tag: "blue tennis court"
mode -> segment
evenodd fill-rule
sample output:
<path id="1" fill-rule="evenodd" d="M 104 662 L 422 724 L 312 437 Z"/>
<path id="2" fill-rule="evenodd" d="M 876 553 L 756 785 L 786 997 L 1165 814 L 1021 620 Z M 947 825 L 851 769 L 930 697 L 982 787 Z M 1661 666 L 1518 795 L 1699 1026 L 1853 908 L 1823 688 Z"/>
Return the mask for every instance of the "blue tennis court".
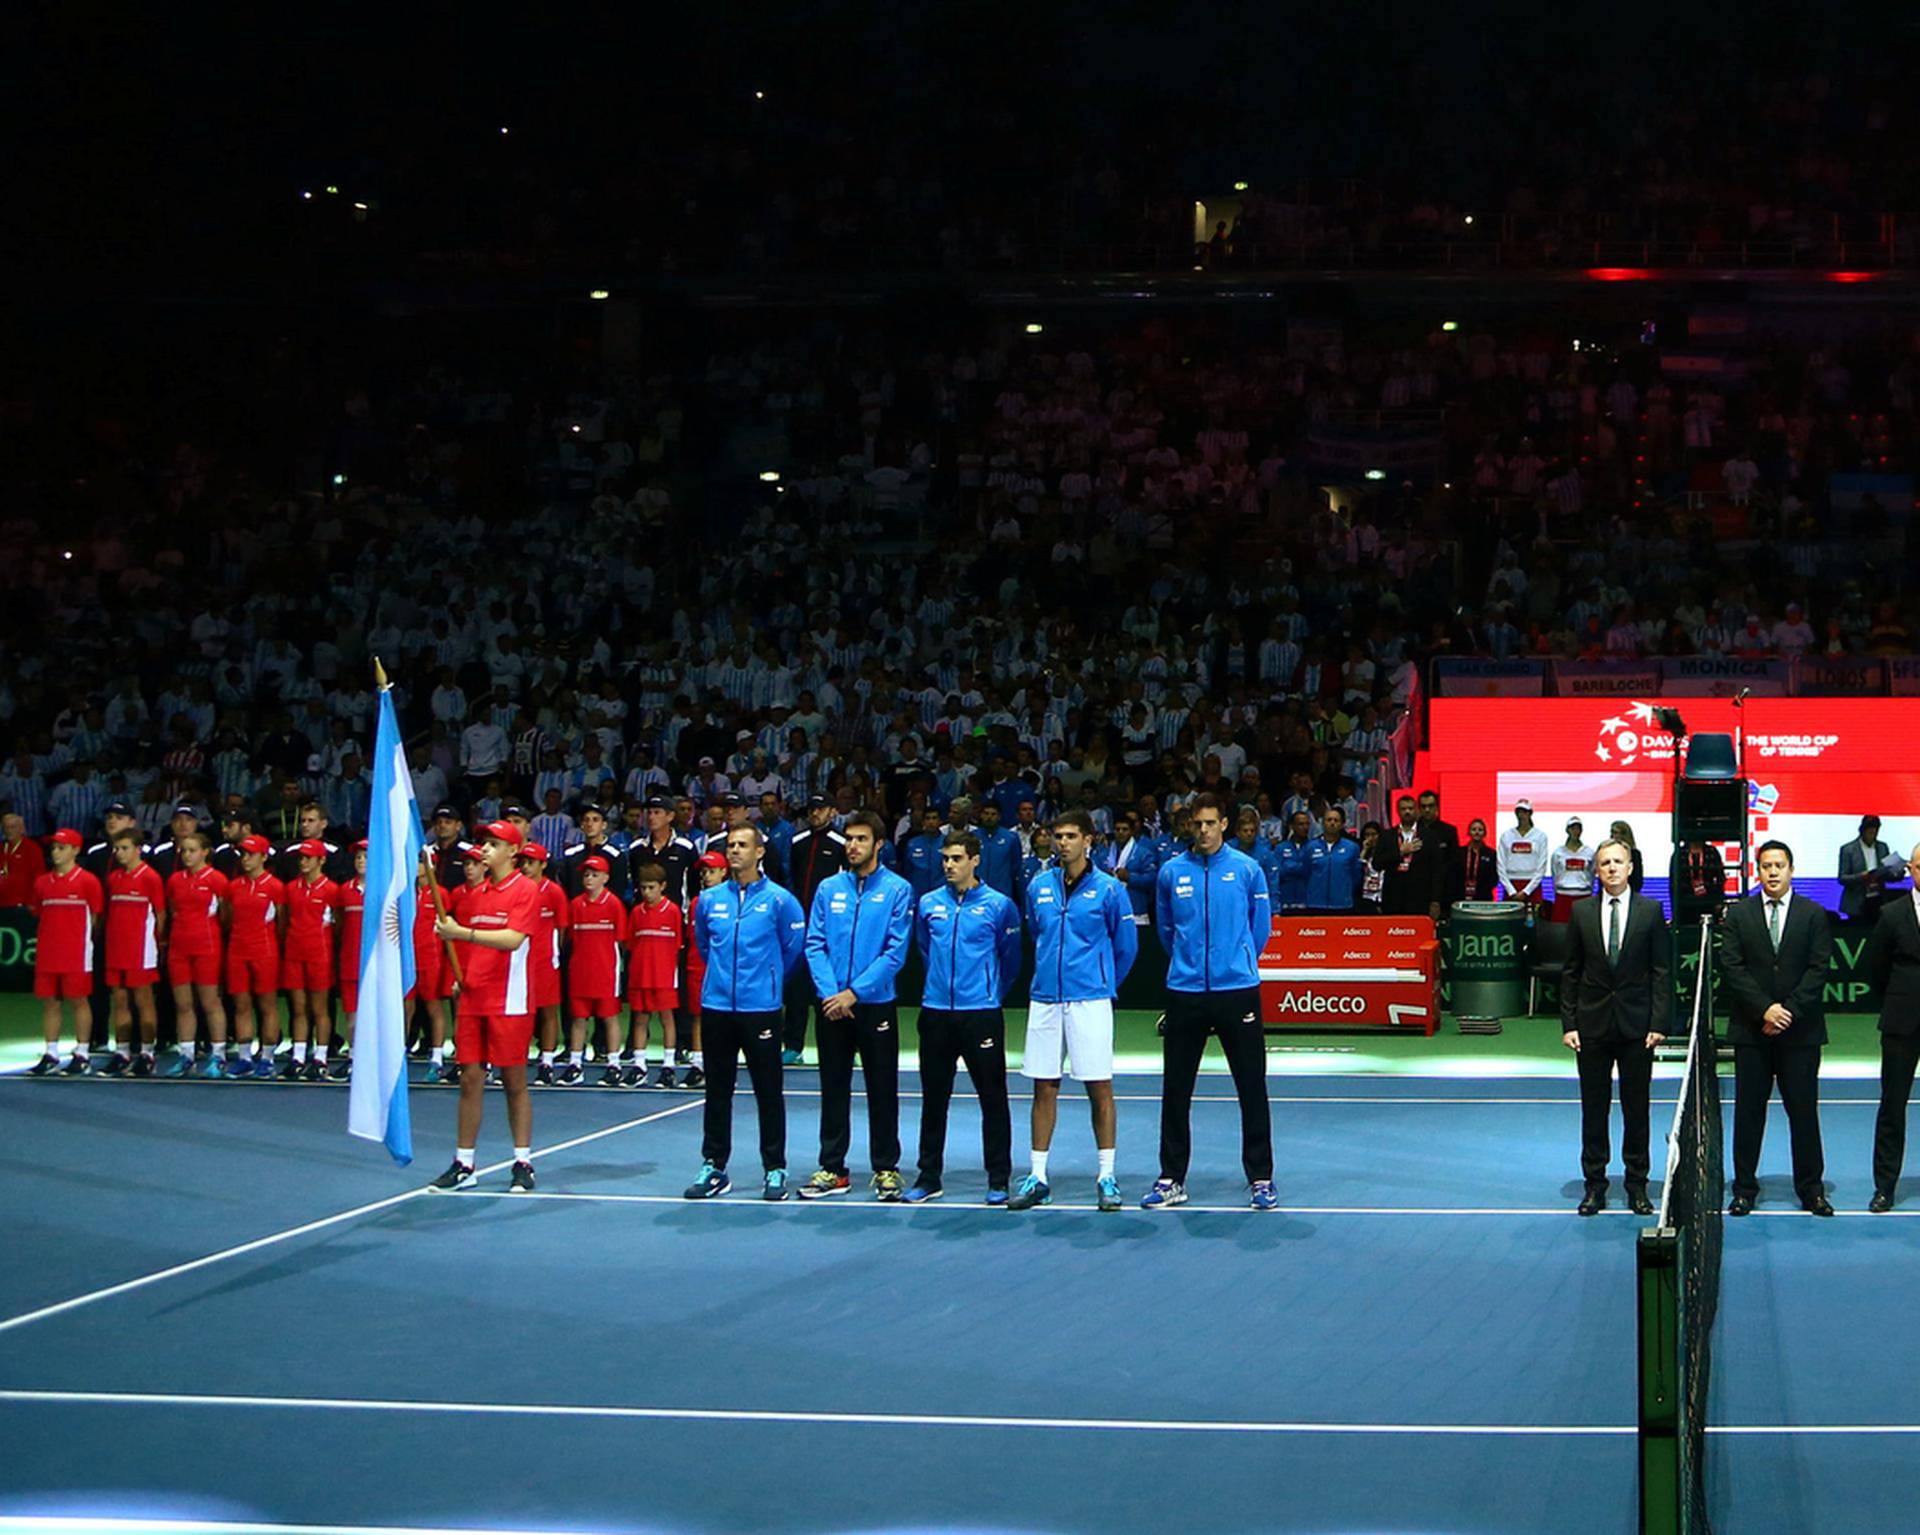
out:
<path id="1" fill-rule="evenodd" d="M 0 1081 L 8 1134 L 0 1206 L 11 1251 L 0 1276 L 0 1515 L 306 1525 L 676 1531 L 1118 1530 L 1523 1531 L 1635 1528 L 1634 1217 L 1576 1218 L 1577 1090 L 1568 1079 L 1273 1078 L 1281 1212 L 1249 1212 L 1237 1164 L 1238 1116 L 1223 1078 L 1202 1078 L 1191 1205 L 1173 1213 L 1096 1215 L 1083 1105 L 1064 1105 L 1053 1158 L 1056 1206 L 1019 1215 L 981 1207 L 977 1116 L 964 1096 L 954 1102 L 944 1202 L 883 1207 L 863 1194 L 856 1104 L 856 1195 L 821 1205 L 765 1205 L 748 1186 L 711 1205 L 678 1197 L 699 1161 L 697 1095 L 571 1090 L 536 1096 L 539 1193 L 507 1197 L 502 1166 L 462 1195 L 418 1194 L 450 1143 L 453 1093 L 415 1092 L 417 1166 L 403 1171 L 345 1135 L 339 1088 L 116 1081 Z M 1784 1121 L 1770 1138 L 1762 1215 L 1728 1225 L 1710 1462 L 1722 1527 L 1744 1531 L 1900 1529 L 1914 1500 L 1911 1304 L 1920 1258 L 1908 1217 L 1802 1217 L 1786 1195 Z M 1826 1135 L 1836 1204 L 1859 1211 L 1869 1191 L 1870 1083 L 1830 1083 Z M 1157 1138 L 1157 1081 L 1120 1081 L 1122 1189 L 1144 1193 Z M 789 1074 L 791 1164 L 811 1167 L 814 1074 Z M 505 1150 L 496 1100 L 482 1158 Z M 918 1099 L 906 1098 L 902 1133 L 912 1147 Z"/>

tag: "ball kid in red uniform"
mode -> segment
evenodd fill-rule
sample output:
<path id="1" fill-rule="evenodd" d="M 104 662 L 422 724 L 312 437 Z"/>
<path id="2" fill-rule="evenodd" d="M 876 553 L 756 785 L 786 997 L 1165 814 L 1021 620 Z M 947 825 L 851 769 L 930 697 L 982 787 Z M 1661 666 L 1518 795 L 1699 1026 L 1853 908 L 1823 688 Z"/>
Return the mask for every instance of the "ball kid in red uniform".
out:
<path id="1" fill-rule="evenodd" d="M 106 963 L 111 1017 L 117 1053 L 107 1069 L 111 1075 L 123 1071 L 134 1048 L 132 1014 L 138 1017 L 138 1053 L 131 1063 L 136 1076 L 151 1076 L 154 1071 L 154 1042 L 157 1024 L 154 990 L 160 971 L 160 947 L 166 932 L 165 890 L 158 873 L 144 861 L 142 839 L 136 827 L 115 832 L 110 845 L 113 864 L 106 881 Z"/>
<path id="2" fill-rule="evenodd" d="M 89 1005 L 96 951 L 105 897 L 98 879 L 78 864 L 85 839 L 73 828 L 59 828 L 49 840 L 52 869 L 35 877 L 27 908 L 38 923 L 34 992 L 42 1001 L 44 1042 L 42 1059 L 30 1070 L 36 1075 L 48 1075 L 58 1067 L 58 1049 L 64 1005 L 73 1004 L 75 1046 L 65 1074 L 82 1076 L 88 1069 L 92 1019 Z"/>
<path id="3" fill-rule="evenodd" d="M 176 1011 L 179 1052 L 169 1068 L 169 1075 L 184 1075 L 191 1071 L 195 1052 L 198 1014 L 204 1013 L 209 1050 L 201 1074 L 216 1078 L 224 1076 L 227 1021 L 220 988 L 223 948 L 222 913 L 230 881 L 211 865 L 211 839 L 193 829 L 178 836 L 175 851 L 180 865 L 167 877 L 166 888 L 169 918 L 166 969 Z"/>
<path id="4" fill-rule="evenodd" d="M 628 936 L 628 917 L 625 905 L 610 891 L 611 861 L 598 854 L 587 854 L 581 861 L 579 877 L 584 890 L 572 900 L 569 916 L 568 993 L 570 1059 L 558 1077 L 563 1086 L 579 1082 L 584 1071 L 586 1038 L 589 1018 L 604 1019 L 601 1045 L 608 1062 L 602 1085 L 619 1081 L 618 1051 L 622 961 Z"/>
<path id="5" fill-rule="evenodd" d="M 265 1079 L 273 1076 L 273 1053 L 281 1035 L 279 997 L 282 935 L 285 927 L 285 892 L 280 880 L 266 871 L 272 847 L 267 837 L 253 832 L 238 842 L 239 874 L 229 880 L 227 896 L 228 939 L 226 969 L 227 990 L 234 1003 L 234 1035 L 240 1051 L 229 1075 Z"/>

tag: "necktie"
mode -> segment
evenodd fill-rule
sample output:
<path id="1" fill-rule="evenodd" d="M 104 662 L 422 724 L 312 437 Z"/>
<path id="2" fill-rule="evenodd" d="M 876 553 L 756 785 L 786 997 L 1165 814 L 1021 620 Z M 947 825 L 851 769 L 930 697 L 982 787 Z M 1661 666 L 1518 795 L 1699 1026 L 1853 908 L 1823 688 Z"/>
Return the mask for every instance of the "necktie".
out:
<path id="1" fill-rule="evenodd" d="M 1773 948 L 1777 952 L 1780 945 L 1780 909 L 1781 901 L 1777 898 L 1769 899 L 1769 934 Z"/>
<path id="2" fill-rule="evenodd" d="M 1610 963 L 1617 962 L 1620 953 L 1621 933 L 1621 916 L 1620 901 L 1618 897 L 1611 897 L 1609 901 L 1609 920 L 1608 955 Z"/>

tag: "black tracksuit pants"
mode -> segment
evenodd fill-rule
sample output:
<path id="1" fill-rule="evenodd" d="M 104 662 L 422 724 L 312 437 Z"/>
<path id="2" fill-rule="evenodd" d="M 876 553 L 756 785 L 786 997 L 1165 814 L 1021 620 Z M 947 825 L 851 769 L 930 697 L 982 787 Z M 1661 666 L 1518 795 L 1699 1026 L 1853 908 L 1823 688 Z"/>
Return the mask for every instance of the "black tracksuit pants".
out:
<path id="1" fill-rule="evenodd" d="M 1209 1035 L 1219 1036 L 1233 1079 L 1241 1111 L 1243 1169 L 1249 1183 L 1271 1180 L 1273 1171 L 1271 1116 L 1266 1079 L 1265 1035 L 1259 1016 L 1259 995 L 1257 987 L 1229 991 L 1169 992 L 1163 1041 L 1163 1090 L 1159 1176 L 1184 1184 L 1189 1166 L 1191 1146 L 1191 1104 L 1200 1065 Z"/>
<path id="2" fill-rule="evenodd" d="M 949 1109 L 959 1061 L 963 1060 L 981 1106 L 983 1155 L 989 1188 L 1006 1188 L 1010 1182 L 1012 1141 L 1004 1021 L 1002 1009 L 944 1010 L 924 1008 L 918 1018 L 920 1070 L 923 1094 L 916 1183 L 933 1189 L 942 1186 Z"/>
<path id="3" fill-rule="evenodd" d="M 781 1062 L 781 1012 L 706 1011 L 702 1014 L 703 1048 L 706 1076 L 702 1157 L 717 1168 L 726 1168 L 732 1151 L 732 1109 L 740 1056 L 744 1053 L 758 1110 L 760 1150 L 763 1167 L 768 1170 L 786 1167 L 786 1125 Z"/>
<path id="4" fill-rule="evenodd" d="M 820 1132 L 820 1167 L 836 1173 L 845 1173 L 851 1136 L 851 1083 L 854 1058 L 857 1053 L 867 1094 L 870 1168 L 875 1172 L 897 1170 L 900 1161 L 899 1114 L 899 1039 L 896 1007 L 893 1002 L 870 1004 L 855 1003 L 851 1016 L 837 1020 L 820 1011 L 816 1027 L 821 1089 Z"/>

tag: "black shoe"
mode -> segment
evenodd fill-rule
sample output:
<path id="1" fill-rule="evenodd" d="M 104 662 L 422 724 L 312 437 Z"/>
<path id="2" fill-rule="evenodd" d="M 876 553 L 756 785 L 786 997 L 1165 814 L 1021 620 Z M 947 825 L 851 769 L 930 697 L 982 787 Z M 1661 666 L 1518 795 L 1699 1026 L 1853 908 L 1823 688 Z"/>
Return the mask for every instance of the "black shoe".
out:
<path id="1" fill-rule="evenodd" d="M 675 1052 L 675 1064 L 681 1066 L 690 1065 L 690 1050 L 683 1048 L 677 1048 Z"/>
<path id="2" fill-rule="evenodd" d="M 430 1068 L 427 1080 L 432 1084 L 458 1087 L 460 1079 L 459 1063 L 443 1059 L 439 1066 Z"/>
<path id="3" fill-rule="evenodd" d="M 555 1086 L 555 1072 L 551 1063 L 540 1063 L 536 1069 L 533 1085 L 547 1087 Z"/>
<path id="4" fill-rule="evenodd" d="M 329 1081 L 344 1081 L 350 1078 L 352 1065 L 350 1055 L 343 1054 L 332 1057 L 327 1064 L 326 1075 Z"/>
<path id="5" fill-rule="evenodd" d="M 1651 1216 L 1656 1213 L 1654 1205 L 1644 1189 L 1628 1190 L 1627 1203 L 1632 1213 L 1638 1216 Z"/>
<path id="6" fill-rule="evenodd" d="M 674 1068 L 670 1065 L 663 1065 L 657 1077 L 652 1084 L 655 1089 L 666 1090 L 672 1090 L 677 1086 Z"/>
<path id="7" fill-rule="evenodd" d="M 69 1059 L 67 1063 L 62 1069 L 61 1075 L 76 1077 L 88 1075 L 89 1069 L 89 1057 L 73 1054 Z"/>
<path id="8" fill-rule="evenodd" d="M 155 1061 L 152 1055 L 143 1052 L 134 1059 L 131 1069 L 132 1075 L 139 1078 L 151 1078 L 155 1072 Z"/>
<path id="9" fill-rule="evenodd" d="M 1755 1201 L 1752 1195 L 1736 1194 L 1731 1201 L 1726 1212 L 1731 1217 L 1739 1218 L 1749 1216 L 1754 1208 Z"/>
<path id="10" fill-rule="evenodd" d="M 1802 1202 L 1802 1207 L 1806 1212 L 1818 1217 L 1833 1217 L 1835 1213 L 1833 1206 L 1824 1194 L 1818 1194 Z"/>
<path id="11" fill-rule="evenodd" d="M 583 1067 L 579 1064 L 569 1061 L 556 1072 L 556 1082 L 562 1086 L 571 1086 L 579 1084 L 582 1080 L 584 1073 Z"/>
<path id="12" fill-rule="evenodd" d="M 699 1090 L 703 1088 L 706 1079 L 703 1070 L 697 1067 L 690 1067 L 681 1081 L 681 1086 L 688 1090 Z"/>
<path id="13" fill-rule="evenodd" d="M 635 1061 L 628 1064 L 622 1073 L 620 1085 L 627 1088 L 638 1088 L 646 1082 L 646 1068 L 643 1062 Z"/>
<path id="14" fill-rule="evenodd" d="M 448 1192 L 463 1188 L 476 1181 L 476 1173 L 473 1166 L 461 1163 L 456 1160 L 442 1174 L 427 1186 L 432 1191 Z"/>
<path id="15" fill-rule="evenodd" d="M 1607 1196 L 1605 1190 L 1589 1190 L 1579 1205 L 1577 1212 L 1582 1217 L 1593 1217 L 1607 1208 Z"/>
<path id="16" fill-rule="evenodd" d="M 604 1088 L 616 1088 L 622 1085 L 622 1074 L 621 1069 L 617 1063 L 609 1063 L 600 1076 L 597 1085 Z"/>
<path id="17" fill-rule="evenodd" d="M 283 1081 L 293 1081 L 298 1079 L 303 1069 L 303 1064 L 290 1053 L 281 1061 L 277 1074 L 279 1079 Z"/>
<path id="18" fill-rule="evenodd" d="M 528 1162 L 514 1162 L 511 1173 L 510 1193 L 532 1192 L 535 1188 L 535 1179 L 533 1165 Z"/>
<path id="19" fill-rule="evenodd" d="M 101 1069 L 101 1073 L 109 1077 L 120 1077 L 126 1075 L 132 1064 L 130 1057 L 116 1050 L 109 1057 L 105 1065 Z"/>
<path id="20" fill-rule="evenodd" d="M 325 1074 L 325 1064 L 316 1059 L 311 1058 L 299 1068 L 298 1075 L 300 1080 L 307 1083 L 317 1083 L 323 1081 Z"/>
<path id="21" fill-rule="evenodd" d="M 55 1073 L 59 1068 L 58 1057 L 51 1053 L 45 1053 L 27 1073 L 31 1076 L 47 1076 Z"/>
<path id="22" fill-rule="evenodd" d="M 1892 1194 L 1877 1191 L 1871 1198 L 1868 1208 L 1871 1213 L 1888 1213 L 1893 1209 L 1894 1201 Z"/>

